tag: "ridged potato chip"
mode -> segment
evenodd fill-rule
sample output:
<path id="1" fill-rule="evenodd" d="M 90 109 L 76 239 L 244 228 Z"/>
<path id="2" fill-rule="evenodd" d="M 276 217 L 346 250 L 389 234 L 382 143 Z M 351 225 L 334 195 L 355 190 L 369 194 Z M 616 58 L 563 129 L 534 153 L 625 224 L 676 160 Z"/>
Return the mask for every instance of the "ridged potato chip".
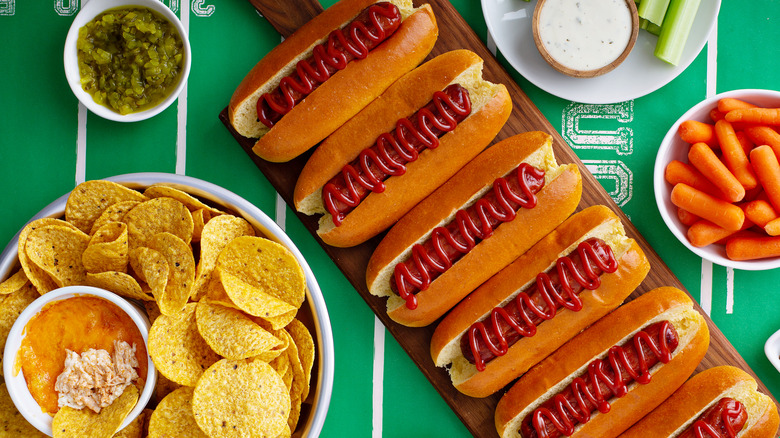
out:
<path id="1" fill-rule="evenodd" d="M 97 273 L 109 271 L 126 272 L 128 261 L 128 240 L 127 225 L 120 222 L 109 222 L 98 229 L 91 237 L 87 246 L 82 255 L 82 264 L 88 273 Z"/>
<path id="2" fill-rule="evenodd" d="M 195 387 L 192 404 L 194 417 L 202 430 L 212 438 L 230 438 L 277 437 L 288 428 L 287 420 L 289 416 L 291 402 L 287 389 L 281 378 L 268 363 L 258 360 L 244 360 L 234 361 L 223 359 L 207 369 Z"/>
<path id="3" fill-rule="evenodd" d="M 94 274 L 87 273 L 85 281 L 86 285 L 108 290 L 126 298 L 148 301 L 155 300 L 152 296 L 143 291 L 137 280 L 128 274 L 123 272 L 109 271 Z"/>
<path id="4" fill-rule="evenodd" d="M 18 244 L 18 255 L 20 263 L 27 276 L 41 295 L 57 288 L 58 287 L 54 280 L 42 269 L 30 261 L 26 251 L 26 243 L 30 232 L 42 227 L 52 225 L 60 225 L 69 227 L 75 230 L 79 230 L 75 226 L 63 220 L 52 218 L 41 218 L 27 224 L 20 233 Z"/>
<path id="5" fill-rule="evenodd" d="M 181 387 L 167 395 L 157 406 L 151 416 L 149 424 L 149 433 L 148 438 L 208 438 L 208 436 L 200 429 L 195 420 L 192 407 L 193 387 Z"/>
<path id="6" fill-rule="evenodd" d="M 112 437 L 139 399 L 139 390 L 133 385 L 129 385 L 124 391 L 112 404 L 104 408 L 97 414 L 90 409 L 77 410 L 66 406 L 61 408 L 54 416 L 52 423 L 53 438 L 101 438 Z"/>
<path id="7" fill-rule="evenodd" d="M 93 224 L 101 215 L 106 208 L 115 203 L 125 201 L 143 201 L 147 199 L 143 194 L 114 182 L 102 180 L 93 180 L 79 184 L 70 194 L 66 203 L 65 216 L 66 220 L 85 233 L 90 233 Z"/>
<path id="8" fill-rule="evenodd" d="M 198 300 L 204 296 L 207 291 L 207 286 L 220 253 L 233 239 L 243 236 L 255 236 L 255 229 L 245 219 L 229 215 L 224 215 L 215 217 L 206 223 L 201 234 L 200 247 L 200 259 L 198 263 L 196 275 L 196 281 L 191 295 L 194 300 Z"/>
<path id="9" fill-rule="evenodd" d="M 158 233 L 168 232 L 182 239 L 187 245 L 192 241 L 193 225 L 191 213 L 181 202 L 171 198 L 156 198 L 138 204 L 125 215 L 123 220 L 128 226 L 129 245 L 130 249 L 146 246 L 148 240 Z"/>
<path id="10" fill-rule="evenodd" d="M 280 244 L 261 237 L 244 236 L 233 239 L 218 256 L 217 265 L 222 271 L 229 272 L 245 282 L 259 289 L 265 293 L 278 298 L 296 308 L 300 307 L 305 297 L 305 278 L 301 267 L 290 250 Z"/>
<path id="11" fill-rule="evenodd" d="M 238 360 L 253 357 L 270 351 L 282 345 L 282 341 L 277 338 L 254 322 L 247 316 L 238 310 L 214 304 L 204 303 L 198 303 L 196 311 L 196 319 L 199 332 L 206 342 L 217 354 L 228 359 Z"/>
<path id="12" fill-rule="evenodd" d="M 5 383 L 0 383 L 0 437 L 33 438 L 47 438 L 47 435 L 40 432 L 25 419 L 17 409 L 10 397 Z"/>
<path id="13" fill-rule="evenodd" d="M 212 350 L 198 332 L 195 316 L 196 303 L 191 303 L 186 305 L 179 315 L 173 316 L 162 315 L 157 318 L 150 328 L 148 343 L 149 353 L 158 371 L 172 381 L 185 386 L 194 386 L 205 370 L 221 358 Z"/>
<path id="14" fill-rule="evenodd" d="M 47 225 L 31 231 L 27 237 L 25 246 L 26 254 L 30 261 L 40 268 L 50 276 L 58 287 L 83 284 L 86 276 L 86 271 L 82 262 L 82 255 L 88 244 L 90 239 L 87 234 L 69 227 L 60 225 Z"/>

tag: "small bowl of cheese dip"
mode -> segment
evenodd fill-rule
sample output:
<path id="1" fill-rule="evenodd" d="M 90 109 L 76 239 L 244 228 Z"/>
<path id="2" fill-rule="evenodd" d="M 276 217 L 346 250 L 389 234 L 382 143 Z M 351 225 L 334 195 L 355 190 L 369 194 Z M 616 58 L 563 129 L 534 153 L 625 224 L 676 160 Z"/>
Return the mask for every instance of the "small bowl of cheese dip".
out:
<path id="1" fill-rule="evenodd" d="M 638 35 L 639 23 L 636 6 L 634 0 L 539 0 L 535 8 L 532 23 L 533 39 L 543 59 L 556 70 L 569 76 L 578 77 L 595 77 L 609 72 L 623 62 L 633 48 Z"/>

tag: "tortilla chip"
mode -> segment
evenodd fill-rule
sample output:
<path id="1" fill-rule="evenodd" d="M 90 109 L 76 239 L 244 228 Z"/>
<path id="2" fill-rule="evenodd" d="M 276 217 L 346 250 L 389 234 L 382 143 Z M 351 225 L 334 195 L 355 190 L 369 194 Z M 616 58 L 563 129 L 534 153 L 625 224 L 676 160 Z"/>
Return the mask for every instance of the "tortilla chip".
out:
<path id="1" fill-rule="evenodd" d="M 218 215 L 224 213 L 216 208 L 209 206 L 198 199 L 183 191 L 162 183 L 149 186 L 144 192 L 144 195 L 151 199 L 154 198 L 166 197 L 174 199 L 180 202 L 184 205 L 191 211 L 202 209 L 209 211 L 213 215 Z"/>
<path id="2" fill-rule="evenodd" d="M 145 425 L 148 421 L 148 416 L 151 415 L 151 410 L 145 409 L 129 424 L 112 436 L 115 438 L 146 438 L 147 434 L 145 430 Z"/>
<path id="3" fill-rule="evenodd" d="M 141 247 L 130 251 L 129 263 L 133 271 L 138 277 L 148 285 L 154 298 L 159 301 L 164 295 L 169 280 L 170 270 L 167 259 L 159 252 L 149 248 Z"/>
<path id="4" fill-rule="evenodd" d="M 127 201 L 143 201 L 147 199 L 143 194 L 117 183 L 103 180 L 95 180 L 81 183 L 71 192 L 66 203 L 65 215 L 66 220 L 85 233 L 90 233 L 93 224 L 101 215 L 107 207 L 118 202 Z"/>
<path id="5" fill-rule="evenodd" d="M 211 218 L 211 214 L 208 210 L 204 209 L 199 209 L 191 212 L 193 221 L 193 234 L 192 241 L 196 242 L 200 241 L 201 237 L 202 231 L 205 225 Z"/>
<path id="6" fill-rule="evenodd" d="M 170 380 L 185 386 L 195 386 L 203 371 L 217 361 L 219 357 L 208 345 L 199 334 L 195 317 L 196 303 L 191 303 L 186 305 L 179 315 L 173 316 L 161 315 L 156 319 L 149 332 L 148 351 L 158 371 Z"/>
<path id="7" fill-rule="evenodd" d="M 129 413 L 135 406 L 138 400 L 139 392 L 137 387 L 130 385 L 124 391 L 112 404 L 103 409 L 97 414 L 89 409 L 76 410 L 67 406 L 61 408 L 54 416 L 52 424 L 53 438 L 102 438 L 111 437 L 119 428 Z"/>
<path id="8" fill-rule="evenodd" d="M 192 404 L 194 417 L 202 430 L 211 437 L 275 437 L 283 433 L 287 425 L 290 409 L 290 399 L 289 394 L 281 378 L 271 366 L 260 360 L 249 361 L 245 360 L 234 361 L 223 359 L 207 369 L 195 387 Z"/>
<path id="9" fill-rule="evenodd" d="M 31 231 L 27 238 L 25 250 L 29 260 L 40 268 L 50 276 L 58 287 L 83 284 L 86 276 L 86 271 L 82 263 L 82 255 L 88 244 L 90 239 L 88 235 L 80 231 L 61 225 L 49 225 Z"/>
<path id="10" fill-rule="evenodd" d="M 290 335 L 297 348 L 306 381 L 307 386 L 310 385 L 313 366 L 315 355 L 315 344 L 311 333 L 305 325 L 297 319 L 294 319 L 285 329 Z M 308 390 L 304 392 L 302 399 L 306 399 L 308 395 Z"/>
<path id="11" fill-rule="evenodd" d="M 0 284 L 0 295 L 5 295 L 10 294 L 17 291 L 21 289 L 28 284 L 31 284 L 23 269 L 20 268 L 17 272 L 12 275 Z"/>
<path id="12" fill-rule="evenodd" d="M 217 272 L 222 285 L 231 302 L 235 304 L 238 308 L 249 314 L 263 319 L 271 324 L 273 329 L 277 330 L 287 325 L 295 316 L 297 312 L 297 308 L 278 298 L 267 293 L 263 290 L 243 281 L 231 273 L 218 268 Z"/>
<path id="13" fill-rule="evenodd" d="M 158 404 L 151 417 L 149 425 L 149 433 L 148 438 L 207 438 L 207 435 L 200 429 L 195 420 L 193 415 L 192 404 L 193 388 L 187 387 L 181 387 L 168 395 Z"/>
<path id="14" fill-rule="evenodd" d="M 168 278 L 163 295 L 159 297 L 155 296 L 162 313 L 166 315 L 177 315 L 187 302 L 189 298 L 195 275 L 195 262 L 191 247 L 180 238 L 170 233 L 164 232 L 154 235 L 147 243 L 148 247 L 158 252 L 168 261 Z"/>
<path id="15" fill-rule="evenodd" d="M 255 323 L 247 316 L 235 309 L 218 305 L 206 303 L 199 303 L 196 310 L 196 319 L 199 332 L 210 347 L 219 355 L 229 359 L 243 359 L 256 356 L 282 346 L 283 342 Z"/>
<path id="16" fill-rule="evenodd" d="M 27 240 L 29 233 L 39 228 L 51 225 L 61 225 L 69 227 L 75 230 L 79 230 L 75 226 L 67 222 L 58 219 L 50 218 L 41 218 L 27 224 L 20 233 L 18 247 L 18 256 L 20 263 L 28 278 L 34 284 L 36 289 L 41 295 L 58 288 L 54 280 L 42 269 L 30 261 L 26 251 Z"/>
<path id="17" fill-rule="evenodd" d="M 0 437 L 33 438 L 46 438 L 47 436 L 39 431 L 26 420 L 17 409 L 10 397 L 8 391 L 4 382 L 0 384 Z"/>
<path id="18" fill-rule="evenodd" d="M 40 296 L 32 284 L 28 284 L 21 289 L 11 294 L 0 296 L 0 326 L 0 346 L 4 346 L 0 351 L 0 359 L 2 359 L 4 351 L 4 347 L 11 328 L 23 310 L 36 299 Z"/>
<path id="19" fill-rule="evenodd" d="M 109 206 L 102 212 L 100 216 L 93 224 L 89 234 L 92 235 L 101 227 L 111 222 L 123 222 L 124 216 L 133 208 L 142 201 L 121 201 Z"/>
<path id="20" fill-rule="evenodd" d="M 182 203 L 171 198 L 156 198 L 138 204 L 124 216 L 123 221 L 128 225 L 129 249 L 146 246 L 148 241 L 156 234 L 166 232 L 173 234 L 182 239 L 185 243 L 189 244 L 191 240 L 193 231 L 193 225 L 191 213 Z"/>
<path id="21" fill-rule="evenodd" d="M 82 263 L 88 273 L 97 273 L 109 271 L 126 272 L 128 261 L 128 236 L 126 224 L 119 222 L 110 222 L 97 229 L 90 239 L 87 247 L 82 255 Z"/>
<path id="22" fill-rule="evenodd" d="M 108 290 L 126 298 L 148 301 L 155 300 L 152 296 L 143 291 L 137 280 L 131 276 L 123 272 L 108 271 L 95 274 L 87 273 L 85 281 L 86 285 Z"/>
<path id="23" fill-rule="evenodd" d="M 264 293 L 277 298 L 297 309 L 303 303 L 305 296 L 305 279 L 303 270 L 290 250 L 280 244 L 264 238 L 249 236 L 243 236 L 233 239 L 220 253 L 217 260 L 217 266 L 221 271 L 231 273 L 242 281 L 258 289 Z M 242 305 L 233 299 L 238 306 Z"/>
<path id="24" fill-rule="evenodd" d="M 255 230 L 245 219 L 229 215 L 224 215 L 213 218 L 205 225 L 201 235 L 200 259 L 198 263 L 196 275 L 196 281 L 191 295 L 194 300 L 198 300 L 204 296 L 207 291 L 206 287 L 216 264 L 220 252 L 233 240 L 238 237 L 245 236 L 255 236 Z"/>
<path id="25" fill-rule="evenodd" d="M 144 301 L 144 305 L 150 324 L 153 324 L 157 317 L 161 315 L 159 307 L 155 301 Z"/>

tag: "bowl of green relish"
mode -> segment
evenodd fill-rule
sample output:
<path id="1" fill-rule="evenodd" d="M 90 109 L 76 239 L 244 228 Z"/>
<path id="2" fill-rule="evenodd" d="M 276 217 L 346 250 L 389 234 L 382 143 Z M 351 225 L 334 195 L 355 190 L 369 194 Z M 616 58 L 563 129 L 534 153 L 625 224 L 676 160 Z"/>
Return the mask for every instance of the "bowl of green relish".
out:
<path id="1" fill-rule="evenodd" d="M 167 6 L 158 0 L 91 0 L 83 6 L 75 18 L 67 35 L 64 53 L 65 74 L 72 91 L 81 103 L 92 112 L 106 119 L 123 122 L 130 122 L 144 120 L 162 112 L 175 101 L 185 86 L 191 67 L 191 49 L 186 32 L 180 20 Z"/>

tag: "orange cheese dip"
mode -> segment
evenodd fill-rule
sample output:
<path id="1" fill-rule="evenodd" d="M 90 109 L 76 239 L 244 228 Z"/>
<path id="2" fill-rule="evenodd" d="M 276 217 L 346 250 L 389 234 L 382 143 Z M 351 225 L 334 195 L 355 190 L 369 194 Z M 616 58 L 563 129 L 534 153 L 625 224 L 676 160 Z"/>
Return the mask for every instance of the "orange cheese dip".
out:
<path id="1" fill-rule="evenodd" d="M 136 384 L 141 390 L 147 371 L 147 354 L 143 337 L 134 322 L 122 309 L 110 302 L 101 298 L 89 296 L 78 296 L 48 304 L 28 322 L 25 328 L 26 335 L 22 341 L 17 364 L 23 371 L 30 393 L 46 413 L 55 414 L 58 410 L 58 394 L 55 390 L 55 383 L 59 375 L 63 372 L 67 349 L 80 354 L 89 349 L 104 349 L 110 354 L 114 354 L 114 340 L 125 341 L 131 346 L 135 345 L 139 366 L 136 370 L 140 378 Z"/>

